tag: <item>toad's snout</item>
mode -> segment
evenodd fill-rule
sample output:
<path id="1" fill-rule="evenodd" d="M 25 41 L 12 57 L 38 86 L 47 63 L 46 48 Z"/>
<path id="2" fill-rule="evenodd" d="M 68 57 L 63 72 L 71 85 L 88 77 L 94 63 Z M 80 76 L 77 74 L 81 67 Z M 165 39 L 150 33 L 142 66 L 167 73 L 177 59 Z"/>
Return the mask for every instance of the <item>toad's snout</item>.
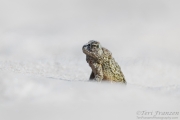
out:
<path id="1" fill-rule="evenodd" d="M 83 49 L 85 47 L 87 47 L 87 45 L 83 45 Z"/>

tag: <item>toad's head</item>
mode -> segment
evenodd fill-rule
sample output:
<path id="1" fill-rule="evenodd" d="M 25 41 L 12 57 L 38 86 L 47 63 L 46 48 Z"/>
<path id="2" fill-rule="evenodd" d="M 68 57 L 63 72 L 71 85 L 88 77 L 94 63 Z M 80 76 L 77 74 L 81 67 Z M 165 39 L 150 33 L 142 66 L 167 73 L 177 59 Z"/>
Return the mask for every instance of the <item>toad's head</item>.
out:
<path id="1" fill-rule="evenodd" d="M 84 45 L 82 49 L 85 54 L 94 58 L 98 59 L 98 57 L 100 57 L 102 55 L 103 51 L 101 45 L 98 41 L 92 40 L 91 40 L 86 44 Z"/>

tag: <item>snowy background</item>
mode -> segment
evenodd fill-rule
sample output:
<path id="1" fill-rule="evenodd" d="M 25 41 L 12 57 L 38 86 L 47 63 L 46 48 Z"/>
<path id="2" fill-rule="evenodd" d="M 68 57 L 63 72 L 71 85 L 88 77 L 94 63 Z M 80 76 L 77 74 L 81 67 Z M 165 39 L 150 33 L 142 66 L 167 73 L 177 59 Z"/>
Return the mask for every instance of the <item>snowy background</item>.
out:
<path id="1" fill-rule="evenodd" d="M 180 46 L 180 2 L 176 0 L 113 0 L 109 1 L 101 0 L 41 0 L 1 0 L 0 3 L 0 120 L 97 120 L 137 120 L 137 111 L 161 111 L 180 112 Z M 112 52 L 115 59 L 119 64 L 127 80 L 127 86 L 117 84 L 90 82 L 88 80 L 91 70 L 85 60 L 85 56 L 82 52 L 82 46 L 92 39 L 100 41 L 101 44 Z"/>

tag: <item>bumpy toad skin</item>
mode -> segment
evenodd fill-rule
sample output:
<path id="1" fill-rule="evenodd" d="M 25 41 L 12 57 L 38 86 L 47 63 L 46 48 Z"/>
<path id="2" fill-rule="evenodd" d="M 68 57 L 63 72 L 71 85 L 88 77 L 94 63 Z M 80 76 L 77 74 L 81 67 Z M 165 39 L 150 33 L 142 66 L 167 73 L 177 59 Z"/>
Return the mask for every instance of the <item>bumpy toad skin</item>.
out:
<path id="1" fill-rule="evenodd" d="M 114 59 L 112 56 L 112 53 L 107 49 L 103 47 L 101 47 L 100 43 L 97 41 L 92 40 L 83 46 L 82 50 L 85 55 L 86 53 L 86 60 L 90 67 L 91 67 L 92 71 L 91 75 L 90 76 L 90 80 L 95 80 L 99 81 L 106 80 L 110 81 L 126 83 L 125 77 L 124 76 L 119 65 L 118 64 Z"/>

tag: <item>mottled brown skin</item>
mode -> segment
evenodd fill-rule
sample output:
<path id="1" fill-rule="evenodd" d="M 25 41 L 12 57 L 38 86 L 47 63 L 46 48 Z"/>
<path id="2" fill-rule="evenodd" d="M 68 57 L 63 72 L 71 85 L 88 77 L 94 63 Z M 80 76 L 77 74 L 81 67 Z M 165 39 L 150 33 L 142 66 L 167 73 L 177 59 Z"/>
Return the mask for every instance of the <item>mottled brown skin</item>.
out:
<path id="1" fill-rule="evenodd" d="M 82 52 L 86 54 L 86 60 L 89 64 L 92 70 L 92 72 L 90 76 L 90 80 L 95 80 L 100 81 L 104 80 L 118 82 L 126 83 L 125 77 L 124 76 L 119 65 L 118 64 L 114 59 L 112 56 L 112 53 L 107 49 L 103 47 L 101 47 L 100 43 L 97 41 L 92 40 L 87 43 L 89 44 L 84 45 L 82 49 L 84 51 Z"/>

